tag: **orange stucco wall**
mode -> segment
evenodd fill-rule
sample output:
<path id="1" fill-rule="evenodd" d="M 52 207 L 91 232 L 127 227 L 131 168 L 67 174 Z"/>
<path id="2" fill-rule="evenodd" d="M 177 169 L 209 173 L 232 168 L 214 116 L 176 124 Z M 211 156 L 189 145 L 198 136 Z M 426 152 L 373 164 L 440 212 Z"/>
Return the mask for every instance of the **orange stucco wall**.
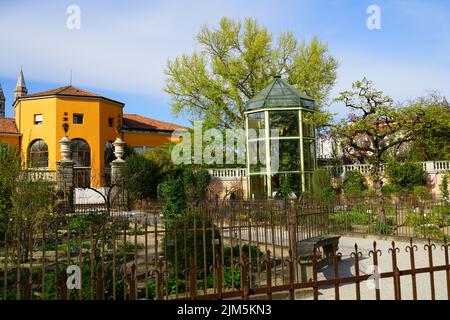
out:
<path id="1" fill-rule="evenodd" d="M 28 150 L 31 143 L 38 139 L 42 139 L 48 144 L 49 159 L 49 163 L 48 167 L 51 171 L 56 169 L 56 162 L 61 159 L 59 141 L 64 135 L 63 122 L 64 124 L 64 117 L 67 117 L 69 126 L 68 134 L 69 139 L 83 139 L 89 144 L 91 153 L 91 166 L 92 186 L 97 187 L 102 186 L 102 178 L 104 167 L 104 156 L 105 144 L 109 141 L 114 141 L 117 136 L 117 132 L 115 127 L 109 127 L 108 118 L 113 116 L 115 125 L 117 125 L 119 117 L 122 118 L 122 105 L 112 102 L 96 99 L 72 97 L 48 97 L 18 101 L 15 107 L 15 117 L 17 126 L 22 135 L 22 154 L 26 164 L 28 160 Z M 73 114 L 83 114 L 83 124 L 73 124 Z M 43 118 L 42 124 L 34 124 L 34 114 L 42 114 Z"/>
<path id="2" fill-rule="evenodd" d="M 104 99 L 84 97 L 50 97 L 37 97 L 30 99 L 25 98 L 17 101 L 14 106 L 15 118 L 18 129 L 22 135 L 21 148 L 21 153 L 24 163 L 28 163 L 28 151 L 31 144 L 36 140 L 41 139 L 45 141 L 48 147 L 49 170 L 56 170 L 56 163 L 61 159 L 59 142 L 65 134 L 63 128 L 64 118 L 67 117 L 69 128 L 67 135 L 71 139 L 83 139 L 89 144 L 91 153 L 91 186 L 100 187 L 104 185 L 102 179 L 105 167 L 104 159 L 106 143 L 114 141 L 119 135 L 117 127 L 122 124 L 123 112 L 123 105 L 115 102 Z M 122 139 L 131 147 L 150 146 L 157 146 L 171 141 L 171 132 L 126 131 L 122 133 Z M 0 141 L 7 140 L 8 143 L 19 145 L 19 137 L 6 137 L 0 136 Z M 73 123 L 73 114 L 83 114 L 83 124 L 78 124 Z M 42 124 L 34 124 L 34 118 L 35 114 L 41 114 L 43 118 Z M 110 127 L 109 118 L 113 118 L 113 123 Z"/>
<path id="3" fill-rule="evenodd" d="M 171 141 L 171 133 L 149 132 L 141 132 L 135 131 L 131 132 L 126 130 L 123 134 L 123 139 L 130 147 L 147 146 L 157 146 Z"/>

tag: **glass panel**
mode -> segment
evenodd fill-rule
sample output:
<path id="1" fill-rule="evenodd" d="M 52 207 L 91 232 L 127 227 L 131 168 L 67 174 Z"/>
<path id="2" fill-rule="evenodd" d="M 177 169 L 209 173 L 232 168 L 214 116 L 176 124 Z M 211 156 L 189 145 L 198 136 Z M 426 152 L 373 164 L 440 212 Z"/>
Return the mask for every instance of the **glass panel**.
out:
<path id="1" fill-rule="evenodd" d="M 304 167 L 305 171 L 312 170 L 314 170 L 314 154 L 315 150 L 314 145 L 314 140 L 309 140 L 305 139 L 307 140 L 303 140 L 303 149 L 304 163 Z"/>
<path id="2" fill-rule="evenodd" d="M 249 141 L 248 146 L 249 144 L 249 154 L 250 172 L 253 173 L 266 172 L 265 145 L 265 140 L 261 140 L 257 141 Z"/>
<path id="3" fill-rule="evenodd" d="M 278 144 L 279 142 L 278 158 L 276 150 L 271 150 L 272 154 L 271 155 L 271 168 L 274 172 L 281 171 L 300 171 L 301 168 L 300 163 L 300 144 L 298 139 L 294 139 L 290 140 L 277 140 Z M 276 166 L 274 161 L 278 160 L 278 170 L 276 170 Z M 274 143 L 272 140 L 272 146 Z"/>
<path id="4" fill-rule="evenodd" d="M 83 114 L 74 114 L 73 117 L 73 123 L 76 124 L 83 124 Z"/>
<path id="5" fill-rule="evenodd" d="M 255 199 L 263 199 L 267 198 L 267 179 L 266 175 L 257 175 L 255 176 L 250 176 L 250 188 L 251 186 L 250 194 L 250 198 Z"/>
<path id="6" fill-rule="evenodd" d="M 298 115 L 299 115 L 298 111 L 269 111 L 269 116 L 270 130 L 277 130 L 280 137 L 292 137 L 299 136 L 299 120 Z"/>
<path id="7" fill-rule="evenodd" d="M 292 193 L 290 194 L 289 198 L 294 199 L 298 198 L 300 196 L 302 188 L 301 187 L 301 177 L 300 173 L 289 173 L 285 174 L 278 174 L 272 175 L 271 179 L 271 183 L 272 197 L 275 198 L 282 198 L 282 186 L 284 179 L 288 179 L 287 185 L 283 186 L 290 189 Z"/>
<path id="8" fill-rule="evenodd" d="M 315 132 L 314 127 L 312 124 L 303 122 L 302 125 L 303 135 L 304 137 L 315 138 Z M 303 119 L 308 118 L 306 117 L 311 117 L 311 112 L 303 112 Z"/>
<path id="9" fill-rule="evenodd" d="M 264 138 L 265 120 L 264 112 L 257 112 L 259 113 L 254 113 L 248 114 L 248 127 L 249 131 L 251 129 L 255 130 L 255 132 L 257 136 L 255 137 L 251 137 L 253 136 L 249 135 L 249 139 L 260 138 Z"/>

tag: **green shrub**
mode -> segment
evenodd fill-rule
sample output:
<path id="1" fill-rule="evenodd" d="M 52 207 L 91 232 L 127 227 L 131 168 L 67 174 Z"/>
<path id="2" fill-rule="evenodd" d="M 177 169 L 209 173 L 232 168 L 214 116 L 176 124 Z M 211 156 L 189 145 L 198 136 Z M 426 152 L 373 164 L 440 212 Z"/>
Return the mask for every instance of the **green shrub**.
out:
<path id="1" fill-rule="evenodd" d="M 361 194 L 363 196 L 368 197 L 372 197 L 376 195 L 376 194 L 375 190 L 371 189 L 366 189 L 368 190 L 364 190 Z"/>
<path id="2" fill-rule="evenodd" d="M 163 294 L 174 295 L 178 292 L 179 294 L 187 292 L 186 280 L 178 278 L 178 282 L 176 278 L 172 276 L 167 279 L 163 281 L 162 288 L 162 290 Z M 148 297 L 149 300 L 154 300 L 156 297 L 156 284 L 154 281 L 150 281 L 152 282 L 149 282 L 147 287 Z"/>
<path id="3" fill-rule="evenodd" d="M 367 189 L 363 175 L 360 172 L 356 171 L 350 171 L 346 172 L 344 177 L 343 186 L 345 196 L 349 197 L 350 196 L 358 196 L 362 195 L 362 192 Z"/>
<path id="4" fill-rule="evenodd" d="M 387 185 L 383 185 L 382 190 L 383 195 L 388 196 L 395 192 L 396 192 L 396 188 L 390 184 L 385 184 Z"/>
<path id="5" fill-rule="evenodd" d="M 341 212 L 331 215 L 330 216 L 330 224 L 333 228 L 334 231 L 343 231 L 341 230 L 350 231 L 352 230 L 351 224 L 347 217 L 347 213 L 345 212 Z"/>
<path id="6" fill-rule="evenodd" d="M 163 214 L 166 219 L 172 220 L 182 218 L 186 215 L 187 211 L 186 199 L 186 195 L 183 187 L 183 183 L 181 177 L 176 179 L 170 179 L 160 184 L 158 188 L 159 198 L 164 201 L 163 210 Z"/>
<path id="7" fill-rule="evenodd" d="M 182 174 L 182 180 L 187 200 L 190 201 L 197 200 L 201 200 L 205 199 L 206 191 L 211 179 L 211 177 L 208 171 L 204 169 L 198 170 L 193 170 L 189 167 L 185 167 Z"/>
<path id="8" fill-rule="evenodd" d="M 289 178 L 287 176 L 283 176 L 282 179 L 280 186 L 276 193 L 276 198 L 280 198 L 286 201 L 291 197 L 291 195 L 294 191 Z"/>
<path id="9" fill-rule="evenodd" d="M 442 214 L 428 214 L 409 212 L 406 219 L 406 225 L 407 225 L 411 227 L 419 227 L 429 225 L 439 227 L 443 227 L 447 225 L 448 223 Z"/>
<path id="10" fill-rule="evenodd" d="M 421 199 L 428 200 L 429 200 L 433 197 L 432 196 L 429 190 L 426 186 L 415 186 L 413 189 L 414 194 Z"/>
<path id="11" fill-rule="evenodd" d="M 393 229 L 392 220 L 391 222 L 388 218 L 386 221 L 386 223 L 382 223 L 381 221 L 377 220 L 374 225 L 370 227 L 369 231 L 370 233 L 386 235 L 392 233 Z"/>
<path id="12" fill-rule="evenodd" d="M 158 198 L 164 202 L 163 210 L 163 214 L 167 219 L 172 220 L 184 216 L 186 213 L 186 201 L 201 200 L 205 199 L 207 190 L 211 177 L 207 170 L 204 169 L 193 171 L 191 167 L 181 167 L 176 169 L 179 174 L 176 176 L 170 176 L 169 179 L 161 183 L 158 187 Z"/>
<path id="13" fill-rule="evenodd" d="M 389 183 L 398 191 L 407 192 L 413 191 L 415 186 L 423 186 L 426 182 L 426 173 L 420 164 L 409 162 L 402 163 L 400 162 L 392 161 L 388 163 L 385 171 L 389 179 Z"/>
<path id="14" fill-rule="evenodd" d="M 442 182 L 440 187 L 441 193 L 443 199 L 449 199 L 448 183 L 448 179 L 447 175 L 444 175 L 442 179 Z"/>
<path id="15" fill-rule="evenodd" d="M 235 266 L 234 271 L 231 267 L 227 267 L 225 268 L 224 279 L 224 284 L 225 288 L 229 289 L 234 287 L 235 288 L 240 288 L 241 284 L 241 277 L 240 268 Z"/>
<path id="16" fill-rule="evenodd" d="M 123 167 L 121 169 L 124 187 L 126 188 L 131 199 L 135 200 L 150 199 L 155 199 L 157 195 L 157 187 L 161 178 L 161 169 L 160 165 L 155 163 L 150 159 L 144 157 L 144 156 L 136 154 L 129 156 Z"/>
<path id="17" fill-rule="evenodd" d="M 150 281 L 147 286 L 147 291 L 148 299 L 150 300 L 154 300 L 156 296 L 156 283 L 154 281 Z"/>
<path id="18" fill-rule="evenodd" d="M 177 270 L 179 275 L 183 276 L 186 264 L 190 269 L 190 259 L 196 251 L 197 257 L 196 265 L 198 274 L 202 274 L 204 270 L 204 258 L 206 253 L 206 268 L 208 271 L 213 262 L 213 227 L 214 229 L 214 238 L 219 240 L 214 242 L 215 248 L 215 254 L 220 256 L 221 240 L 219 229 L 215 227 L 211 220 L 199 214 L 193 213 L 168 224 L 167 236 L 161 242 L 168 245 L 163 245 L 163 250 L 173 272 L 175 272 L 175 250 L 177 253 Z M 203 223 L 207 232 L 203 233 Z M 194 232 L 194 226 L 196 226 L 196 232 Z M 205 243 L 203 240 L 203 235 L 205 238 Z"/>
<path id="19" fill-rule="evenodd" d="M 439 229 L 441 228 L 434 226 L 423 226 L 425 227 L 415 228 L 415 231 L 420 235 L 425 238 L 428 238 L 442 240 L 446 237 L 446 234 Z"/>
<path id="20" fill-rule="evenodd" d="M 260 250 L 257 246 L 253 245 L 244 244 L 243 246 L 242 244 L 242 251 L 246 257 L 250 259 L 254 267 L 258 266 L 257 265 L 257 263 L 258 256 L 261 262 L 263 260 L 265 256 L 264 252 Z M 232 248 L 230 247 L 224 247 L 224 266 L 231 266 L 233 263 L 238 262 L 240 258 L 240 254 L 239 245 L 237 245 Z M 231 261 L 231 253 L 233 253 L 233 260 L 235 261 Z M 249 255 L 249 250 L 250 252 L 250 258 Z"/>
<path id="21" fill-rule="evenodd" d="M 336 196 L 335 192 L 331 184 L 331 174 L 326 170 L 317 170 L 313 172 L 312 179 L 313 192 L 315 196 L 319 198 L 323 201 L 331 201 L 335 200 Z"/>

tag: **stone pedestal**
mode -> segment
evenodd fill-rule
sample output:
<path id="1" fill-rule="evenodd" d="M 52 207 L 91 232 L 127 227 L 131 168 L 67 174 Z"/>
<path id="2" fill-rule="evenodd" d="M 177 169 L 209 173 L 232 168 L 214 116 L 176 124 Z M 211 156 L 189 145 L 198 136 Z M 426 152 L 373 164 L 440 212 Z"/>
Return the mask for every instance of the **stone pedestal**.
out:
<path id="1" fill-rule="evenodd" d="M 125 163 L 125 160 L 123 160 L 124 152 L 124 148 L 126 144 L 122 139 L 118 137 L 113 143 L 114 149 L 114 153 L 116 157 L 116 160 L 112 161 L 110 165 L 111 167 L 111 186 L 114 190 L 111 190 L 111 199 L 114 205 L 118 205 L 121 207 L 125 207 L 127 204 L 127 196 L 126 191 L 123 186 L 121 171 Z"/>
<path id="2" fill-rule="evenodd" d="M 111 181 L 112 185 L 122 185 L 121 169 L 125 163 L 126 162 L 122 159 L 117 159 L 113 161 L 112 161 L 110 165 L 111 167 Z"/>
<path id="3" fill-rule="evenodd" d="M 127 205 L 127 199 L 128 199 L 125 188 L 123 187 L 123 183 L 121 174 L 121 170 L 125 162 L 123 159 L 116 159 L 110 163 L 111 169 L 111 187 L 113 188 L 111 191 L 111 204 L 116 207 L 125 208 Z"/>
<path id="4" fill-rule="evenodd" d="M 74 201 L 74 163 L 71 158 L 71 141 L 66 135 L 59 141 L 60 147 L 60 151 L 62 160 L 57 162 L 57 169 L 56 174 L 57 188 L 60 204 L 61 210 L 65 212 L 72 212 Z"/>
<path id="5" fill-rule="evenodd" d="M 57 162 L 57 169 L 56 173 L 57 189 L 60 200 L 66 209 L 69 210 L 73 208 L 74 200 L 74 162 L 70 160 L 62 160 Z"/>

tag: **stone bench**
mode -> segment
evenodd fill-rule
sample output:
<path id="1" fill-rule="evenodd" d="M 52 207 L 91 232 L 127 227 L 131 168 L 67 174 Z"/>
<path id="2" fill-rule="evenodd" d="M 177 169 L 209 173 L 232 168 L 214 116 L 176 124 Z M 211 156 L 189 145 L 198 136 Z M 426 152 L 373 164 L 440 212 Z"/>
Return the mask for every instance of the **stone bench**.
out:
<path id="1" fill-rule="evenodd" d="M 312 278 L 312 263 L 314 255 L 314 249 L 316 249 L 317 268 L 333 263 L 333 245 L 337 253 L 340 236 L 334 235 L 327 235 L 323 236 L 315 237 L 297 241 L 297 253 L 300 282 L 306 282 Z"/>

